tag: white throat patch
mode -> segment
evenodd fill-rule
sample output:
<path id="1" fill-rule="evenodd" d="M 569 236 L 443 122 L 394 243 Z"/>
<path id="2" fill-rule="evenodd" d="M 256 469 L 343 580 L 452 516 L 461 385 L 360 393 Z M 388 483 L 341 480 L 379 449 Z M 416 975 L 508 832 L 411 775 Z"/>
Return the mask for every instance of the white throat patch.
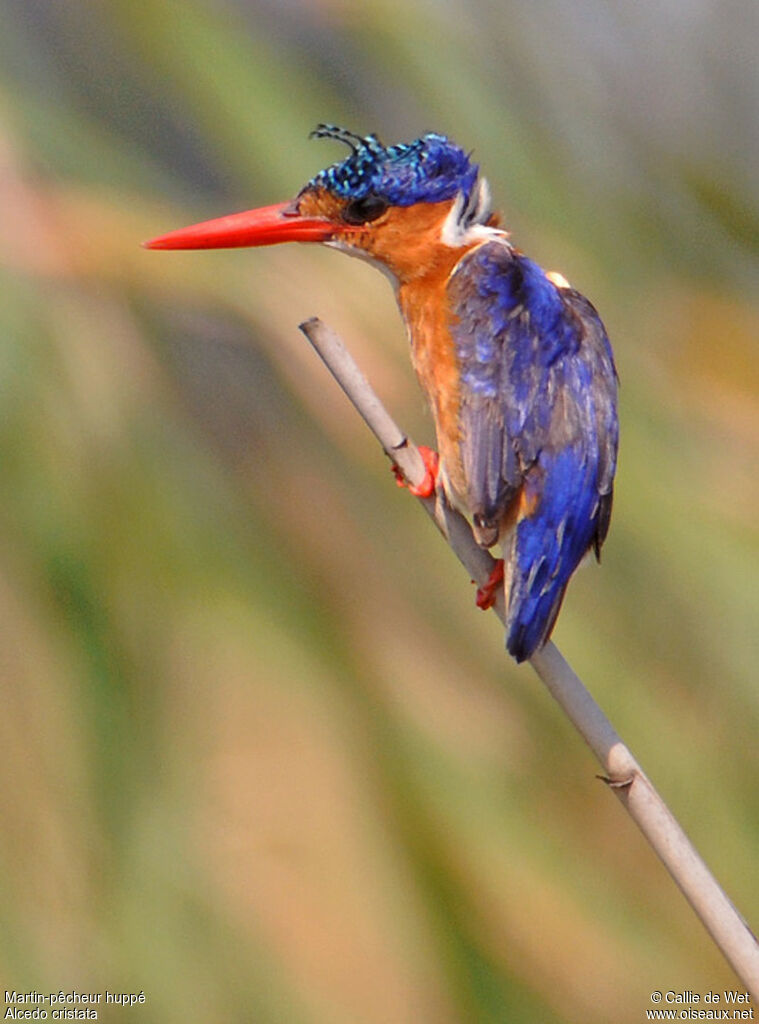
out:
<path id="1" fill-rule="evenodd" d="M 464 192 L 459 192 L 443 224 L 441 235 L 441 242 L 450 247 L 455 248 L 478 239 L 492 230 L 486 223 L 492 213 L 490 188 L 487 181 L 484 177 L 479 180 L 477 188 L 473 189 L 467 202 Z"/>

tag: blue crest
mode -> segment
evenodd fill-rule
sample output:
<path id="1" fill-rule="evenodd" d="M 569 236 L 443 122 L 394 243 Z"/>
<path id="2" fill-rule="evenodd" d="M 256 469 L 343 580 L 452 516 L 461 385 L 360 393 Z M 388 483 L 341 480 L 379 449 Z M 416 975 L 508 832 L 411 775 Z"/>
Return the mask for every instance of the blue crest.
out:
<path id="1" fill-rule="evenodd" d="M 385 147 L 374 134 L 363 137 L 333 125 L 319 125 L 310 136 L 317 138 L 332 138 L 344 143 L 353 150 L 350 156 L 320 172 L 311 179 L 306 187 L 322 187 L 343 199 L 359 199 L 369 194 L 381 196 L 392 205 L 409 206 L 419 202 L 432 203 L 452 198 L 461 192 L 468 198 L 477 179 L 478 166 L 470 162 L 469 156 L 446 136 L 435 133 L 428 133 L 411 143 Z"/>

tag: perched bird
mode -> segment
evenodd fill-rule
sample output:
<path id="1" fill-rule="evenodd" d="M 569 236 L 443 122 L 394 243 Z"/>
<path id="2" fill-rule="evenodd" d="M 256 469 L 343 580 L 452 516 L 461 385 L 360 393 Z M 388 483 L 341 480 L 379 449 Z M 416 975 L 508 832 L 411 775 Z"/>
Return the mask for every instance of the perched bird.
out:
<path id="1" fill-rule="evenodd" d="M 320 242 L 375 264 L 390 277 L 409 334 L 413 364 L 434 416 L 440 460 L 438 481 L 451 504 L 470 517 L 477 541 L 485 548 L 500 544 L 504 559 L 477 603 L 487 607 L 496 586 L 504 585 L 507 614 L 506 647 L 518 662 L 530 657 L 549 637 L 572 573 L 591 548 L 598 557 L 609 526 L 618 440 L 616 369 L 606 331 L 594 307 L 559 274 L 545 271 L 516 248 L 492 211 L 488 184 L 468 154 L 444 135 L 429 132 L 414 142 L 385 147 L 374 134 L 362 137 L 335 126 L 320 125 L 312 135 L 348 144 L 351 155 L 316 174 L 290 202 L 224 217 L 173 232 L 146 243 L 150 249 L 186 249 L 267 245 L 287 241 Z M 437 468 L 428 455 L 428 471 Z"/>

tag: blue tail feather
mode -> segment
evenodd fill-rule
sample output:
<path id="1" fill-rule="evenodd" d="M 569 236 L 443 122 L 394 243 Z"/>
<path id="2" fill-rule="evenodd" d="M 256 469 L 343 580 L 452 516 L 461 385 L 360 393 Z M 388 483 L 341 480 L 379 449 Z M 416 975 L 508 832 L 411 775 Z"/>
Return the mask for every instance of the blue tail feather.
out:
<path id="1" fill-rule="evenodd" d="M 559 611 L 566 587 L 577 566 L 594 542 L 598 526 L 599 498 L 597 487 L 597 464 L 578 446 L 570 446 L 558 452 L 543 451 L 530 473 L 529 482 L 539 493 L 533 513 L 519 520 L 512 535 L 510 552 L 505 553 L 511 564 L 511 578 L 507 601 L 507 649 L 518 662 L 527 659 L 547 640 Z"/>

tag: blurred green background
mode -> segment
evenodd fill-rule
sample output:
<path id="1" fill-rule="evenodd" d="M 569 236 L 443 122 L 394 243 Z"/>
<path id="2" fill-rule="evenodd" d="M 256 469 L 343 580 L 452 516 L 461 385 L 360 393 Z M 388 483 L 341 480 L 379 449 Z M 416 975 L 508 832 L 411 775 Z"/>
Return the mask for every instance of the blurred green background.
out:
<path id="1" fill-rule="evenodd" d="M 735 988 L 735 979 L 612 795 L 594 777 L 596 764 L 531 673 L 506 659 L 498 622 L 473 610 L 473 589 L 412 499 L 394 486 L 386 461 L 296 329 L 315 313 L 339 329 L 399 421 L 421 442 L 433 439 L 390 288 L 371 268 L 316 247 L 180 255 L 141 251 L 140 240 L 205 217 L 285 199 L 344 150 L 306 137 L 317 121 L 333 121 L 396 143 L 436 129 L 475 151 L 517 244 L 592 297 L 608 324 L 621 374 L 622 445 L 615 513 L 602 567 L 577 574 L 554 638 L 615 722 L 747 919 L 759 924 L 758 468 L 757 249 L 757 10 L 752 0 L 676 0 L 660 5 L 604 0 L 498 4 L 482 0 L 250 0 L 5 0 L 0 18 L 0 445 L 4 497 L 0 505 L 0 989 L 146 992 L 143 1007 L 101 1011 L 104 1021 L 416 1024 L 642 1021 L 651 990 Z"/>

